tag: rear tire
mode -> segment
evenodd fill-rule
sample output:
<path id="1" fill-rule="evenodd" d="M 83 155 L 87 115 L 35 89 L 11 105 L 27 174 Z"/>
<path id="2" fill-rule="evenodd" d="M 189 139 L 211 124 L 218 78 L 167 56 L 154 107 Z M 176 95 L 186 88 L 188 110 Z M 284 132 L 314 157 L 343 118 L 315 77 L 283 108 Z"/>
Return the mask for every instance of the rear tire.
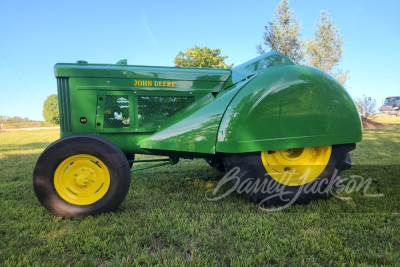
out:
<path id="1" fill-rule="evenodd" d="M 95 135 L 85 134 L 78 134 L 65 137 L 51 144 L 40 156 L 36 164 L 33 176 L 33 183 L 35 192 L 37 197 L 41 203 L 48 211 L 57 216 L 70 217 L 93 215 L 112 211 L 116 209 L 124 199 L 128 192 L 130 181 L 130 169 L 125 156 L 119 148 L 107 139 Z"/>
<path id="2" fill-rule="evenodd" d="M 236 187 L 237 191 L 250 200 L 256 203 L 260 203 L 267 206 L 301 204 L 306 204 L 313 200 L 329 198 L 330 187 L 341 184 L 341 174 L 342 170 L 350 168 L 351 164 L 350 157 L 348 152 L 355 148 L 355 144 L 349 144 L 345 145 L 333 145 L 330 154 L 329 159 L 320 169 L 313 173 L 311 170 L 307 176 L 307 168 L 304 177 L 312 178 L 303 180 L 295 179 L 291 179 L 289 175 L 284 176 L 286 172 L 290 172 L 290 167 L 283 166 L 270 168 L 262 157 L 268 151 L 260 152 L 233 154 L 225 154 L 223 158 L 226 172 L 232 171 L 229 177 L 237 177 L 230 180 Z M 294 173 L 296 168 L 301 170 L 301 165 L 293 166 Z M 281 175 L 282 179 L 280 181 L 277 175 Z M 317 147 L 316 151 L 323 147 Z M 271 173 L 271 169 L 276 170 Z"/>
<path id="3" fill-rule="evenodd" d="M 220 172 L 224 172 L 225 171 L 224 164 L 222 159 L 210 159 L 204 158 L 204 159 L 209 165 L 215 169 Z"/>

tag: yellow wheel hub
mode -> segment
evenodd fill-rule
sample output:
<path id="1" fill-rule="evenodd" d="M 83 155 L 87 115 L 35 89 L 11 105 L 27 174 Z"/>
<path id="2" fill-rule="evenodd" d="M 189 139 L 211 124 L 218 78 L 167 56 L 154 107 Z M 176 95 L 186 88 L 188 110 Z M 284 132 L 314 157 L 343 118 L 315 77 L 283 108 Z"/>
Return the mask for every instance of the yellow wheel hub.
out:
<path id="1" fill-rule="evenodd" d="M 70 203 L 78 205 L 89 205 L 101 199 L 107 192 L 110 186 L 110 175 L 108 170 L 104 163 L 94 156 L 83 154 L 78 154 L 65 159 L 58 167 L 55 172 L 54 181 L 55 188 L 60 197 Z"/>
<path id="2" fill-rule="evenodd" d="M 261 156 L 264 167 L 270 176 L 275 180 L 282 184 L 290 186 L 299 186 L 310 182 L 318 177 L 325 168 L 329 161 L 332 150 L 332 146 L 319 146 L 317 147 L 311 147 L 266 151 L 261 152 Z"/>

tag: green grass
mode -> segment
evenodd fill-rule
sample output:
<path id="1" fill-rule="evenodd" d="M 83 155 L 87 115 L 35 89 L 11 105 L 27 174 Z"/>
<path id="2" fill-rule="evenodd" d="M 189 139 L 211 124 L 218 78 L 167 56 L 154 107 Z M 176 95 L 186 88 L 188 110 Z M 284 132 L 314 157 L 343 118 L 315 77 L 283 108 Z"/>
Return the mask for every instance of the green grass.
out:
<path id="1" fill-rule="evenodd" d="M 377 116 L 377 117 L 373 119 L 375 121 L 381 123 L 396 124 L 400 124 L 400 116 L 385 117 L 381 117 Z"/>
<path id="2" fill-rule="evenodd" d="M 1 124 L 0 122 L 0 126 L 2 126 L 2 129 L 6 130 L 7 129 L 13 129 L 30 128 L 49 127 L 53 127 L 58 126 L 52 123 L 41 121 L 32 121 L 28 122 L 12 123 L 7 123 Z"/>
<path id="3" fill-rule="evenodd" d="M 259 265 L 304 266 L 327 265 L 400 265 L 400 217 L 398 212 L 400 191 L 399 175 L 400 151 L 400 127 L 392 127 L 384 129 L 364 131 L 364 140 L 352 154 L 354 168 L 345 172 L 343 176 L 358 175 L 371 178 L 375 181 L 368 193 L 384 193 L 385 197 L 369 198 L 358 192 L 351 192 L 352 200 L 346 201 L 333 198 L 317 201 L 305 206 L 293 206 L 278 212 L 262 212 L 257 206 L 235 193 L 219 201 L 209 202 L 204 195 L 210 196 L 222 175 L 210 168 L 203 160 L 182 160 L 178 165 L 140 171 L 133 174 L 129 194 L 116 212 L 93 217 L 66 219 L 52 216 L 40 204 L 33 193 L 32 174 L 37 158 L 46 146 L 58 138 L 58 130 L 24 131 L 0 133 L 0 266 L 33 265 L 54 266 L 69 265 L 74 266 L 173 265 L 255 266 Z"/>

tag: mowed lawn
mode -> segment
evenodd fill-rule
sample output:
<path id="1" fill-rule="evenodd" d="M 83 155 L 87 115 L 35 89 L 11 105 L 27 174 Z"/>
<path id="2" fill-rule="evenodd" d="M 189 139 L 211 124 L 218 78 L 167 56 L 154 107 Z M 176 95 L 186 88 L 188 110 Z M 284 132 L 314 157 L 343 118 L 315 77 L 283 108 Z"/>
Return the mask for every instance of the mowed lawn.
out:
<path id="1" fill-rule="evenodd" d="M 285 266 L 350 265 L 354 264 L 400 266 L 400 125 L 388 128 L 364 131 L 364 141 L 351 153 L 354 166 L 351 170 L 344 172 L 344 178 L 357 175 L 364 179 L 371 178 L 373 181 L 366 192 L 361 189 L 336 194 L 349 199 L 344 200 L 333 197 L 327 200 L 317 201 L 305 206 L 293 206 L 278 212 L 265 212 L 235 192 L 220 201 L 210 202 L 205 196 L 212 197 L 212 192 L 222 175 L 208 166 L 203 160 L 182 160 L 177 165 L 140 171 L 132 174 L 131 187 L 127 197 L 116 212 L 93 217 L 64 219 L 51 215 L 41 206 L 34 193 L 32 183 L 32 174 L 37 158 L 46 146 L 57 139 L 59 130 L 0 132 L 0 266 L 34 265 L 49 266 L 112 266 L 135 265 L 184 265 L 247 266 L 276 265 Z M 345 179 L 344 184 L 350 187 L 354 179 Z M 377 193 L 385 196 L 376 197 Z"/>
<path id="2" fill-rule="evenodd" d="M 378 116 L 373 119 L 373 120 L 380 123 L 395 124 L 400 124 L 400 116 L 383 117 Z"/>

